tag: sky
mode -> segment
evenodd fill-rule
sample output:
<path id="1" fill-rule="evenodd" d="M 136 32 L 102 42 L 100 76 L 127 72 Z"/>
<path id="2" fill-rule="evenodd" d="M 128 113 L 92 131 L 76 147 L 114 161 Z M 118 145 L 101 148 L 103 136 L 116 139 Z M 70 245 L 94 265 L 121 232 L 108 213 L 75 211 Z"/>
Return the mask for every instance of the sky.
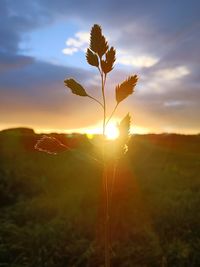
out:
<path id="1" fill-rule="evenodd" d="M 110 45 L 115 47 L 117 60 L 113 71 L 108 77 L 108 82 L 106 88 L 106 96 L 109 106 L 107 112 L 111 112 L 115 104 L 115 86 L 123 81 L 130 75 L 138 74 L 139 80 L 134 93 L 120 105 L 112 123 L 116 124 L 129 112 L 132 119 L 131 129 L 133 133 L 164 132 L 172 132 L 189 134 L 200 133 L 200 1 L 196 0 L 137 1 L 131 0 L 118 1 L 110 0 L 93 1 L 41 0 L 0 0 L 0 129 L 23 126 L 32 128 L 39 132 L 55 131 L 60 132 L 77 131 L 96 132 L 101 129 L 102 111 L 97 104 L 88 98 L 75 96 L 63 84 L 64 79 L 72 77 L 84 86 L 91 95 L 101 100 L 100 78 L 97 70 L 87 64 L 85 57 L 85 51 L 89 44 L 89 36 L 91 28 L 94 24 L 100 24 Z"/>

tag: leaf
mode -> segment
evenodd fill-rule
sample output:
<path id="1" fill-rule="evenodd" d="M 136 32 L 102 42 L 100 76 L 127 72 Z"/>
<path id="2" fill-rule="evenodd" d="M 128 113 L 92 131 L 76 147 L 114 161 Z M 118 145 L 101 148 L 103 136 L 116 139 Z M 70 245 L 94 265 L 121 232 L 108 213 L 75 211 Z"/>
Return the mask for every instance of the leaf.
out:
<path id="1" fill-rule="evenodd" d="M 129 136 L 130 132 L 130 126 L 131 118 L 129 114 L 129 112 L 121 121 L 118 127 L 119 129 L 120 138 L 125 139 L 123 140 L 127 140 Z"/>
<path id="2" fill-rule="evenodd" d="M 99 66 L 99 62 L 97 54 L 92 51 L 88 48 L 87 50 L 86 57 L 87 61 L 90 65 L 98 67 Z"/>
<path id="3" fill-rule="evenodd" d="M 115 54 L 116 54 L 116 50 L 112 47 L 106 52 L 105 58 L 106 58 L 105 60 L 101 60 L 101 67 L 103 71 L 105 74 L 110 72 L 113 68 L 114 63 L 116 59 Z"/>
<path id="4" fill-rule="evenodd" d="M 88 95 L 85 90 L 79 83 L 74 80 L 75 79 L 69 78 L 71 79 L 67 79 L 64 81 L 65 85 L 66 86 L 71 89 L 72 93 L 80 96 L 88 96 Z"/>
<path id="5" fill-rule="evenodd" d="M 129 140 L 130 130 L 130 123 L 131 119 L 129 113 L 122 119 L 122 120 L 119 125 L 118 127 L 119 129 L 119 142 L 120 152 L 121 150 L 122 154 L 126 154 L 126 153 L 128 150 L 128 145 L 127 145 Z"/>
<path id="6" fill-rule="evenodd" d="M 90 49 L 94 52 L 98 54 L 101 59 L 104 54 L 105 54 L 108 49 L 108 44 L 105 38 L 102 34 L 102 31 L 100 26 L 96 24 L 92 27 L 90 35 Z"/>
<path id="7" fill-rule="evenodd" d="M 66 151 L 70 148 L 60 142 L 59 140 L 53 137 L 47 136 L 42 136 L 37 142 L 35 146 L 35 149 L 41 152 L 47 152 L 45 153 L 56 155 L 58 153 Z"/>
<path id="8" fill-rule="evenodd" d="M 127 77 L 129 78 L 123 82 L 119 85 L 116 86 L 116 100 L 118 104 L 126 98 L 133 93 L 135 87 L 138 80 L 137 74 L 136 76 L 135 74 L 134 76 Z"/>

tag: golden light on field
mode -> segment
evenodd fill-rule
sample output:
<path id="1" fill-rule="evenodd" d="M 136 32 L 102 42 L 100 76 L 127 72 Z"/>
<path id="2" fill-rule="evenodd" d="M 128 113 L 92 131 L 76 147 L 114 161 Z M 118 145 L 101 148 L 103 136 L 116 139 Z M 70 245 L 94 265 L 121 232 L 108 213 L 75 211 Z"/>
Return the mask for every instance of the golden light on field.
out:
<path id="1" fill-rule="evenodd" d="M 86 134 L 89 139 L 94 139 L 92 138 L 96 135 L 101 135 L 102 133 L 102 121 L 100 121 L 93 125 L 87 125 L 89 126 L 83 128 L 65 129 L 66 128 L 61 129 L 57 129 L 49 128 L 45 129 L 35 127 L 34 129 L 36 133 L 44 133 L 48 134 L 53 132 L 69 134 L 74 133 Z M 112 121 L 110 121 L 106 128 L 106 138 L 112 140 L 113 138 L 113 140 L 119 137 L 119 131 L 117 125 L 120 121 L 120 119 L 116 118 Z M 140 125 L 133 125 L 135 124 L 131 125 L 130 134 L 146 134 L 154 131 L 154 129 L 148 129 L 150 128 L 143 127 Z M 17 127 L 23 126 L 21 125 L 14 125 Z"/>

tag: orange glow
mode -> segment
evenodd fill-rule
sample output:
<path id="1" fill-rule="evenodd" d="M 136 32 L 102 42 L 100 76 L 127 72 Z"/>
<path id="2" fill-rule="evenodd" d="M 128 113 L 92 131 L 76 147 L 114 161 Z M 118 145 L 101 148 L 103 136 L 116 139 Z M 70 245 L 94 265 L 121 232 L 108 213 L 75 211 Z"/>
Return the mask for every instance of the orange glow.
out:
<path id="1" fill-rule="evenodd" d="M 100 134 L 101 136 L 102 132 L 102 127 L 101 123 L 86 127 L 85 128 L 69 129 L 35 129 L 35 132 L 38 133 L 44 133 L 48 134 L 53 132 L 67 134 L 75 133 L 86 134 L 87 138 L 89 139 L 93 139 L 96 134 L 98 135 Z M 108 124 L 105 134 L 107 139 L 110 140 L 114 140 L 118 138 L 119 136 L 119 131 L 117 126 L 117 122 L 116 121 Z M 147 128 L 141 127 L 136 125 L 130 128 L 130 134 L 146 134 L 150 132 L 151 131 Z"/>
<path id="2" fill-rule="evenodd" d="M 54 132 L 67 134 L 74 133 L 87 134 L 88 138 L 92 139 L 94 135 L 98 134 L 102 134 L 102 121 L 98 121 L 97 123 L 92 125 L 88 125 L 84 127 L 80 128 L 60 128 L 59 125 L 54 128 L 48 127 L 41 127 L 40 124 L 15 123 L 9 123 L 1 124 L 0 122 L 0 130 L 9 129 L 9 128 L 26 127 L 31 128 L 37 133 L 46 133 L 46 134 Z M 131 134 L 142 134 L 155 133 L 159 134 L 164 132 L 171 133 L 192 134 L 196 134 L 200 131 L 197 129 L 193 129 L 179 132 L 172 128 L 161 126 L 163 127 L 151 128 L 150 128 L 132 123 L 130 131 Z M 106 135 L 108 139 L 114 139 L 118 137 L 118 132 L 117 125 L 120 121 L 120 119 L 115 117 L 108 125 L 108 128 L 106 132 Z M 144 126 L 145 124 L 143 120 Z"/>

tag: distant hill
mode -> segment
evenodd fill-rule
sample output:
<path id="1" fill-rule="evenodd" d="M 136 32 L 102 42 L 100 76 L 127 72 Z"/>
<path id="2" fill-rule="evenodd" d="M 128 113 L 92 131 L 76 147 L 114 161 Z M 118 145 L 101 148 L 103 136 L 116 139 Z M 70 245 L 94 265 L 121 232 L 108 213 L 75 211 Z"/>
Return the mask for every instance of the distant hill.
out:
<path id="1" fill-rule="evenodd" d="M 35 145 L 42 136 L 52 137 L 58 140 L 67 147 L 72 148 L 79 148 L 85 146 L 90 146 L 91 144 L 87 137 L 87 135 L 75 133 L 73 134 L 52 133 L 48 134 L 36 134 L 33 129 L 22 127 L 17 128 L 13 128 L 7 129 L 0 131 L 0 152 L 3 147 L 6 147 L 6 149 L 13 148 L 19 147 L 18 148 L 30 151 L 30 150 L 35 151 Z M 191 151 L 200 152 L 200 134 L 195 135 L 169 134 L 164 133 L 162 134 L 149 134 L 139 135 L 137 134 L 132 136 L 130 144 L 134 143 L 134 142 L 138 143 L 143 142 L 154 145 L 164 147 L 170 149 L 177 149 L 184 150 L 188 149 Z M 98 140 L 99 136 L 93 138 Z"/>
<path id="2" fill-rule="evenodd" d="M 60 134 L 56 133 L 44 134 L 36 134 L 33 129 L 27 128 L 22 127 L 24 128 L 19 127 L 21 128 L 15 128 L 7 129 L 0 131 L 0 152 L 3 148 L 8 150 L 11 149 L 12 150 L 17 149 L 22 150 L 35 151 L 35 146 L 38 141 L 39 140 L 44 136 L 56 138 L 58 140 L 67 147 L 72 148 L 78 148 L 89 145 L 89 142 L 86 136 L 87 135 L 74 133 L 75 134 Z"/>

